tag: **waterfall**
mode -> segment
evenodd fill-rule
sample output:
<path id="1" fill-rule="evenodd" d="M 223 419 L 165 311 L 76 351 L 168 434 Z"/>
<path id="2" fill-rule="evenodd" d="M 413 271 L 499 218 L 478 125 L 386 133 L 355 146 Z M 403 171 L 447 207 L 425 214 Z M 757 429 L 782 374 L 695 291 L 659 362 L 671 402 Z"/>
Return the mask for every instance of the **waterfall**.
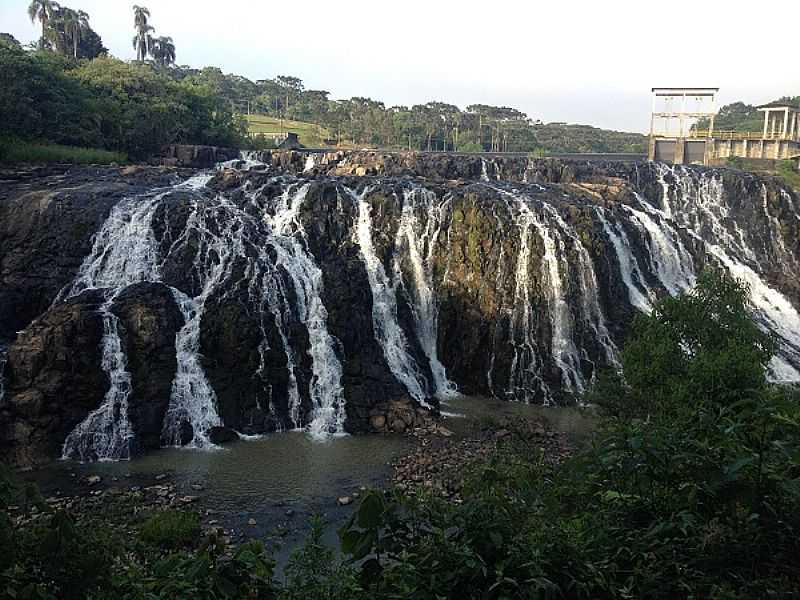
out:
<path id="1" fill-rule="evenodd" d="M 306 184 L 298 187 L 287 187 L 282 195 L 273 215 L 265 214 L 264 219 L 269 224 L 277 242 L 275 246 L 279 263 L 291 277 L 296 295 L 296 312 L 308 331 L 313 369 L 313 376 L 310 390 L 313 406 L 312 418 L 307 428 L 311 435 L 318 438 L 343 432 L 345 399 L 341 382 L 342 376 L 342 365 L 336 353 L 336 342 L 327 327 L 328 314 L 322 299 L 323 283 L 322 272 L 307 247 L 306 234 L 298 215 L 311 184 Z"/>
<path id="2" fill-rule="evenodd" d="M 421 347 L 428 359 L 437 396 L 443 397 L 453 394 L 457 387 L 448 380 L 445 368 L 439 360 L 437 346 L 438 310 L 433 281 L 433 268 L 434 254 L 441 230 L 444 213 L 444 203 L 437 203 L 436 194 L 424 188 L 416 187 L 404 191 L 402 210 L 395 243 L 394 274 L 397 281 L 402 281 L 401 261 L 404 256 L 410 262 L 412 279 L 409 292 L 417 337 Z"/>
<path id="3" fill-rule="evenodd" d="M 213 446 L 208 437 L 208 430 L 222 424 L 216 408 L 217 397 L 206 377 L 200 361 L 200 326 L 206 300 L 212 287 L 206 285 L 199 298 L 191 298 L 173 286 L 172 291 L 177 305 L 184 319 L 184 325 L 176 334 L 175 342 L 177 367 L 172 384 L 169 407 L 165 416 L 162 431 L 162 442 L 168 445 L 183 445 L 187 443 L 182 430 L 185 424 L 191 426 L 191 446 L 199 448 Z"/>
<path id="4" fill-rule="evenodd" d="M 131 378 L 119 333 L 119 320 L 111 311 L 117 295 L 127 286 L 137 282 L 157 280 L 159 275 L 156 245 L 151 226 L 155 209 L 166 192 L 127 198 L 114 207 L 105 223 L 95 236 L 91 252 L 83 262 L 74 280 L 59 296 L 63 298 L 71 298 L 88 289 L 104 289 L 105 302 L 100 309 L 103 326 L 103 335 L 101 341 L 101 367 L 109 381 L 109 387 L 99 408 L 90 413 L 67 437 L 62 448 L 62 458 L 75 458 L 83 461 L 125 459 L 130 457 L 133 434 L 128 415 L 128 401 L 131 390 Z"/>
<path id="5" fill-rule="evenodd" d="M 366 198 L 371 188 L 367 188 L 359 195 L 351 193 L 358 210 L 358 217 L 356 229 L 356 238 L 366 270 L 372 295 L 372 307 L 373 327 L 376 338 L 381 346 L 388 365 L 391 371 L 416 401 L 428 408 L 428 383 L 411 354 L 407 338 L 399 324 L 397 314 L 397 289 L 399 278 L 392 280 L 388 277 L 382 263 L 376 254 L 372 238 L 372 208 Z"/>
<path id="6" fill-rule="evenodd" d="M 480 180 L 484 182 L 489 182 L 490 180 L 487 167 L 487 162 L 485 158 L 481 157 L 481 173 Z"/>
<path id="7" fill-rule="evenodd" d="M 627 205 L 621 205 L 630 217 L 630 223 L 637 228 L 648 247 L 648 255 L 651 263 L 650 269 L 657 277 L 662 286 L 674 297 L 692 288 L 696 280 L 693 258 L 684 245 L 677 231 L 669 223 L 666 214 L 654 208 L 637 195 L 641 210 Z"/>
<path id="8" fill-rule="evenodd" d="M 555 208 L 548 204 L 544 204 L 544 209 L 556 224 L 558 229 L 572 242 L 572 247 L 576 250 L 578 259 L 577 263 L 584 321 L 594 333 L 594 338 L 602 346 L 607 364 L 618 368 L 620 366 L 617 357 L 618 351 L 608 332 L 605 317 L 599 304 L 599 293 L 597 280 L 592 261 L 590 256 L 574 229 L 566 223 Z M 565 271 L 570 263 L 564 262 Z"/>
<path id="9" fill-rule="evenodd" d="M 647 284 L 637 259 L 632 250 L 628 236 L 622 227 L 618 223 L 611 224 L 606 218 L 604 209 L 600 207 L 595 207 L 595 211 L 603 227 L 605 233 L 612 243 L 620 268 L 620 274 L 627 289 L 630 303 L 641 312 L 648 313 L 652 310 L 653 302 L 656 297 Z"/>
<path id="10" fill-rule="evenodd" d="M 800 381 L 800 372 L 794 365 L 800 365 L 800 314 L 788 299 L 764 280 L 762 273 L 762 260 L 748 240 L 748 235 L 738 227 L 728 205 L 720 178 L 703 173 L 696 175 L 685 169 L 673 173 L 676 189 L 671 189 L 672 194 L 665 194 L 665 203 L 676 203 L 670 210 L 676 222 L 688 228 L 688 232 L 705 249 L 706 253 L 727 269 L 732 275 L 749 286 L 751 301 L 756 310 L 755 318 L 761 328 L 777 335 L 779 339 L 778 355 L 770 363 L 770 375 L 773 380 L 781 382 Z M 779 224 L 769 213 L 765 189 L 762 188 L 762 204 L 772 240 L 781 236 Z M 651 212 L 665 216 L 663 212 L 650 207 Z"/>
<path id="11" fill-rule="evenodd" d="M 551 237 L 523 198 L 511 195 L 517 209 L 515 223 L 519 231 L 520 247 L 517 257 L 515 276 L 514 303 L 511 324 L 513 355 L 507 392 L 510 397 L 528 402 L 535 400 L 538 395 L 542 394 L 546 405 L 551 403 L 550 392 L 540 375 L 541 367 L 534 325 L 531 278 L 530 273 L 531 251 L 531 228 L 535 227 L 539 232 L 545 245 L 545 254 L 542 265 L 543 276 L 548 276 L 556 286 L 550 299 L 550 317 L 553 330 L 553 358 L 559 367 L 566 382 L 569 366 L 562 361 L 563 351 L 561 344 L 565 331 L 564 312 L 565 304 L 560 288 L 561 279 L 557 264 L 553 272 L 553 262 L 548 262 L 555 254 L 555 245 Z"/>
<path id="12" fill-rule="evenodd" d="M 100 310 L 103 322 L 103 335 L 101 343 L 101 367 L 108 377 L 110 385 L 99 408 L 91 412 L 67 437 L 62 448 L 62 459 L 71 458 L 83 461 L 98 460 L 117 460 L 130 458 L 134 441 L 134 433 L 128 417 L 128 400 L 131 390 L 131 375 L 127 370 L 126 360 L 119 332 L 119 320 L 111 311 L 114 299 L 113 295 L 103 305 Z"/>
<path id="13" fill-rule="evenodd" d="M 539 201 L 541 215 L 530 208 L 532 199 L 517 192 L 511 193 L 496 187 L 498 192 L 511 199 L 520 241 L 520 245 L 515 272 L 515 290 L 511 324 L 514 353 L 511 366 L 511 377 L 507 394 L 530 401 L 539 393 L 543 393 L 547 404 L 551 401 L 550 392 L 541 377 L 541 365 L 536 355 L 536 334 L 533 314 L 534 302 L 531 296 L 530 266 L 531 258 L 531 227 L 535 230 L 542 242 L 544 251 L 541 261 L 541 274 L 551 330 L 551 357 L 561 374 L 563 389 L 577 393 L 585 392 L 586 382 L 582 365 L 584 361 L 592 362 L 583 348 L 578 348 L 575 342 L 576 323 L 580 321 L 603 350 L 605 364 L 619 368 L 618 351 L 609 333 L 604 315 L 599 303 L 598 283 L 591 258 L 575 230 L 565 222 L 556 209 L 545 201 Z M 570 307 L 569 299 L 573 292 L 571 283 L 577 279 L 580 306 Z M 577 262 L 569 257 L 577 256 Z"/>
<path id="14" fill-rule="evenodd" d="M 133 382 L 125 352 L 127 322 L 114 314 L 127 287 L 144 281 L 166 285 L 183 319 L 175 336 L 176 366 L 162 428 L 162 444 L 212 448 L 209 431 L 223 424 L 216 391 L 202 350 L 220 326 L 228 326 L 227 310 L 254 329 L 246 335 L 249 370 L 242 415 L 283 428 L 302 429 L 315 439 L 343 433 L 346 410 L 341 344 L 329 329 L 323 271 L 331 257 L 316 256 L 318 228 L 308 222 L 311 214 L 330 220 L 331 228 L 347 238 L 335 259 L 349 259 L 355 243 L 366 272 L 370 307 L 374 337 L 392 375 L 415 400 L 425 406 L 432 397 L 444 398 L 457 390 L 440 358 L 440 323 L 448 329 L 468 319 L 444 323 L 453 307 L 482 294 L 478 308 L 493 320 L 467 341 L 473 347 L 485 338 L 488 372 L 477 374 L 478 386 L 505 398 L 550 404 L 559 399 L 559 390 L 576 395 L 586 391 L 599 366 L 619 367 L 618 352 L 604 314 L 592 242 L 585 241 L 587 230 L 609 254 L 614 289 L 636 310 L 649 314 L 661 294 L 678 295 L 694 288 L 698 266 L 711 262 L 748 284 L 757 324 L 779 338 L 778 355 L 769 366 L 771 380 L 800 382 L 800 311 L 770 282 L 777 272 L 787 281 L 800 275 L 792 239 L 795 196 L 772 185 L 748 181 L 728 198 L 728 177 L 712 171 L 654 165 L 662 192 L 658 200 L 635 194 L 615 204 L 594 205 L 551 186 L 525 185 L 517 189 L 494 181 L 501 167 L 482 157 L 479 192 L 449 184 L 429 189 L 407 179 L 381 184 L 380 190 L 396 189 L 396 206 L 372 203 L 371 186 L 357 193 L 330 179 L 316 184 L 308 176 L 271 178 L 253 172 L 241 187 L 216 193 L 207 186 L 213 174 L 205 172 L 179 185 L 125 198 L 112 208 L 73 280 L 59 294 L 56 302 L 68 301 L 92 289 L 102 324 L 101 367 L 109 383 L 100 405 L 69 433 L 62 447 L 63 457 L 81 460 L 127 459 L 135 450 L 135 433 L 128 414 Z M 490 239 L 480 248 L 478 270 L 455 270 L 457 250 L 449 256 L 449 238 L 470 244 L 484 232 Z M 357 213 L 353 227 L 324 202 L 333 193 Z M 257 154 L 245 154 L 228 166 L 245 171 L 259 165 Z M 307 155 L 304 172 L 312 173 L 325 156 Z M 457 217 L 464 210 L 468 236 L 461 240 Z M 0 350 L 0 403 L 3 399 L 3 354 Z M 749 205 L 739 201 L 742 188 L 752 196 Z M 467 281 L 452 281 L 451 268 Z M 490 281 L 472 282 L 482 272 Z"/>

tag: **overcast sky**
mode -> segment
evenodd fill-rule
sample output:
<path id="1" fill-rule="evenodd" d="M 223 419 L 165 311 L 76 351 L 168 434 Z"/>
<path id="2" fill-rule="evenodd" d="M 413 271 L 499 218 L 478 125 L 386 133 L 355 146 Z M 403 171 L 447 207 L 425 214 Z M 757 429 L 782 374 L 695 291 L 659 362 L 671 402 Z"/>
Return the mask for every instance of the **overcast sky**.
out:
<path id="1" fill-rule="evenodd" d="M 287 73 L 302 78 L 307 88 L 329 90 L 334 98 L 368 96 L 391 105 L 408 105 L 438 100 L 463 106 L 473 103 L 513 106 L 543 121 L 563 121 L 644 132 L 649 126 L 651 86 L 721 87 L 721 103 L 740 100 L 759 104 L 787 94 L 800 95 L 800 76 L 797 27 L 800 22 L 800 0 L 763 0 L 745 5 L 739 0 L 673 0 L 669 1 L 501 0 L 482 1 L 408 0 L 399 3 L 382 0 L 138 0 L 150 9 L 156 34 L 172 36 L 177 46 L 178 63 L 199 67 L 211 65 L 257 80 Z M 134 59 L 132 4 L 130 0 L 66 0 L 62 3 L 90 13 L 91 23 L 113 55 L 126 60 Z M 39 27 L 30 23 L 25 10 L 30 0 L 0 0 L 0 27 L 25 43 L 38 39 Z M 793 32 L 779 33 L 785 24 Z"/>

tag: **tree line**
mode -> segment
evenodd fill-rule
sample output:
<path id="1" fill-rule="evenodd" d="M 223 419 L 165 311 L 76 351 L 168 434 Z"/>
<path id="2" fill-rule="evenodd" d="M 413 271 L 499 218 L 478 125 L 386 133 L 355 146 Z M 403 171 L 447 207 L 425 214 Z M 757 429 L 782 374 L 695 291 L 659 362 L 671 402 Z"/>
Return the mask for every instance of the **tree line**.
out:
<path id="1" fill-rule="evenodd" d="M 349 99 L 332 99 L 329 91 L 307 88 L 300 78 L 287 75 L 255 81 L 211 67 L 200 70 L 178 67 L 176 71 L 194 76 L 211 86 L 239 113 L 260 114 L 285 119 L 315 123 L 324 127 L 331 133 L 328 143 L 428 151 L 499 152 L 644 152 L 645 138 L 640 134 L 610 131 L 583 125 L 569 125 L 565 123 L 543 123 L 512 107 L 472 104 L 463 109 L 448 103 L 436 101 L 410 106 L 388 106 L 381 101 L 365 97 L 353 97 Z"/>

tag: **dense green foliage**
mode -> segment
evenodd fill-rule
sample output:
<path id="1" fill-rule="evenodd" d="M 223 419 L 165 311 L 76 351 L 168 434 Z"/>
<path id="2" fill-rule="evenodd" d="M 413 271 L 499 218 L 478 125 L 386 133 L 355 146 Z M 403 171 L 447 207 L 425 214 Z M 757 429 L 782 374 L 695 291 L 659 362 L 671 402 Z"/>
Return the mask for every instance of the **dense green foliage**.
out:
<path id="1" fill-rule="evenodd" d="M 796 192 L 800 193 L 800 169 L 794 165 L 798 164 L 792 161 L 783 161 L 779 164 L 777 173 L 786 183 L 789 187 L 793 188 Z"/>
<path id="2" fill-rule="evenodd" d="M 794 390 L 769 387 L 763 375 L 773 344 L 748 318 L 747 290 L 727 275 L 709 272 L 701 276 L 695 291 L 680 298 L 664 300 L 651 315 L 638 317 L 623 357 L 624 379 L 611 374 L 594 393 L 604 415 L 590 443 L 557 467 L 544 461 L 537 444 L 516 432 L 496 455 L 467 474 L 462 503 L 370 491 L 340 532 L 342 558 L 321 542 L 322 524 L 316 519 L 307 543 L 291 556 L 283 583 L 276 580 L 271 561 L 258 543 L 245 544 L 227 559 L 218 534 L 197 535 L 196 517 L 168 511 L 149 516 L 132 541 L 85 516 L 78 526 L 66 512 L 50 514 L 35 527 L 17 528 L 6 515 L 9 499 L 47 511 L 33 490 L 15 490 L 7 472 L 0 472 L 0 593 L 19 598 L 172 598 L 363 599 L 704 598 L 727 599 L 796 597 L 800 592 L 800 401 Z"/>
<path id="3" fill-rule="evenodd" d="M 190 79 L 177 81 L 162 70 L 146 64 L 130 64 L 107 57 L 77 62 L 46 51 L 29 53 L 8 44 L 1 44 L 0 50 L 0 137 L 42 141 L 74 146 L 99 148 L 127 153 L 133 159 L 143 159 L 170 143 L 192 143 L 228 146 L 241 144 L 244 126 L 208 87 Z"/>
<path id="4" fill-rule="evenodd" d="M 764 367 L 773 343 L 748 318 L 745 289 L 726 275 L 705 273 L 693 294 L 663 301 L 652 315 L 638 318 L 623 357 L 625 380 L 610 376 L 593 397 L 604 402 L 605 416 L 590 445 L 555 469 L 541 462 L 535 449 L 520 442 L 475 472 L 460 506 L 433 498 L 420 500 L 371 493 L 341 533 L 343 547 L 359 568 L 364 598 L 753 598 L 794 596 L 800 592 L 800 405 L 792 390 L 771 388 L 764 381 Z"/>
<path id="5" fill-rule="evenodd" d="M 131 42 L 139 64 L 129 65 L 109 59 L 83 64 L 53 61 L 54 56 L 74 59 L 95 59 L 107 53 L 98 34 L 89 27 L 89 15 L 49 0 L 32 0 L 28 12 L 31 21 L 41 23 L 42 35 L 36 48 L 55 56 L 0 53 L 0 84 L 9 83 L 7 91 L 0 87 L 0 108 L 10 105 L 16 91 L 24 91 L 33 105 L 21 108 L 8 125 L 0 124 L 0 135 L 87 146 L 91 145 L 128 152 L 133 158 L 142 158 L 162 145 L 174 142 L 247 145 L 241 135 L 246 130 L 231 114 L 256 114 L 310 124 L 313 129 L 325 132 L 330 137 L 308 136 L 300 142 L 317 145 L 336 145 L 432 151 L 558 153 L 609 152 L 645 152 L 645 137 L 639 134 L 609 131 L 587 126 L 537 122 L 515 108 L 473 104 L 464 109 L 439 101 L 411 106 L 389 106 L 365 96 L 333 101 L 326 90 L 306 90 L 302 80 L 289 74 L 254 82 L 240 75 L 229 75 L 212 66 L 201 70 L 174 66 L 177 50 L 171 37 L 156 36 L 147 7 L 133 6 L 134 35 Z M 21 52 L 18 42 L 10 37 L 0 39 L 0 47 Z M 249 145 L 260 148 L 273 145 L 270 140 L 256 137 Z M 51 105 L 62 99 L 58 111 L 50 111 Z M 75 77 L 84 85 L 77 88 L 69 80 Z"/>
<path id="6" fill-rule="evenodd" d="M 172 510 L 153 513 L 141 526 L 141 536 L 143 540 L 155 546 L 163 548 L 180 548 L 185 546 L 190 547 L 201 533 L 199 516 L 195 513 Z"/>

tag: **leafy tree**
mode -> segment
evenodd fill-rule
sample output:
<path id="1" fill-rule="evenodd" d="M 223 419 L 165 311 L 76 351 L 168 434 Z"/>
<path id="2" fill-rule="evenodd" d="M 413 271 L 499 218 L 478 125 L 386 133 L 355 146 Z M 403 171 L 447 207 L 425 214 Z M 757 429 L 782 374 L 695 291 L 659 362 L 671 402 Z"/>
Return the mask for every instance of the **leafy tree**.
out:
<path id="1" fill-rule="evenodd" d="M 0 136 L 44 140 L 70 145 L 87 146 L 103 145 L 104 140 L 97 125 L 98 117 L 94 100 L 91 93 L 69 74 L 67 60 L 51 52 L 28 53 L 19 48 L 0 45 L 0 113 L 4 114 L 0 122 Z"/>
<path id="2" fill-rule="evenodd" d="M 284 110 L 288 110 L 290 107 L 293 100 L 297 98 L 304 88 L 302 80 L 296 77 L 286 75 L 282 75 L 277 77 L 275 81 L 283 90 L 285 99 Z"/>
<path id="3" fill-rule="evenodd" d="M 12 35 L 8 33 L 0 33 L 0 44 L 20 49 L 22 47 L 19 41 Z"/>
<path id="4" fill-rule="evenodd" d="M 696 288 L 686 295 L 662 300 L 651 314 L 638 316 L 634 322 L 632 339 L 626 344 L 623 354 L 625 380 L 635 395 L 635 402 L 644 408 L 669 403 L 688 406 L 709 401 L 729 403 L 741 398 L 742 394 L 762 389 L 765 384 L 766 366 L 775 350 L 773 338 L 759 329 L 750 316 L 747 287 L 723 271 L 706 270 L 699 278 Z"/>

